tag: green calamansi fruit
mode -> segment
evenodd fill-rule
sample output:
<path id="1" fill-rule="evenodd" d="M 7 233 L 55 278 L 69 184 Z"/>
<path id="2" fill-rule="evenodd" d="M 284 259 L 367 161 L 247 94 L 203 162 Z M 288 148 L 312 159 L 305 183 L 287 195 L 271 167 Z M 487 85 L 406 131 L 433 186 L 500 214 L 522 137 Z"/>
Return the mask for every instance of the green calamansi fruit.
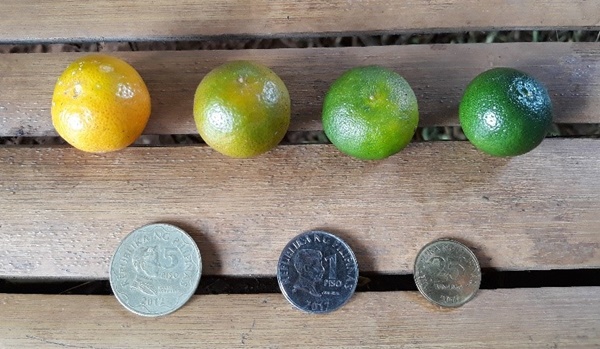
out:
<path id="1" fill-rule="evenodd" d="M 459 117 L 462 128 L 466 136 L 475 147 L 488 154 L 495 156 L 515 156 L 529 152 L 542 142 L 552 122 L 552 107 L 550 98 L 546 89 L 538 80 L 523 72 L 510 68 L 495 68 L 482 73 L 474 78 L 467 87 L 459 107 Z"/>
<path id="2" fill-rule="evenodd" d="M 324 131 L 328 138 L 341 152 L 357 158 L 368 160 L 382 159 L 390 156 L 402 150 L 411 140 L 417 127 L 419 119 L 417 100 L 415 95 L 407 81 L 398 74 L 385 68 L 377 66 L 367 66 L 354 68 L 346 72 L 333 83 L 326 95 L 323 106 L 322 119 Z"/>

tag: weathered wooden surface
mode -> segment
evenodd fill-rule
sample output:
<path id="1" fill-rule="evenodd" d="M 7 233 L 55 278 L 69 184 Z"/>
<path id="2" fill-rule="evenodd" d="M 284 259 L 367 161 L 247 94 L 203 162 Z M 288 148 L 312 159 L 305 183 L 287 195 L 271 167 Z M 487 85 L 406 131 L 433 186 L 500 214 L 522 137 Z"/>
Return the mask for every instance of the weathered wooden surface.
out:
<path id="1" fill-rule="evenodd" d="M 477 151 L 467 142 L 413 143 L 401 153 L 382 161 L 367 162 L 350 159 L 330 145 L 282 146 L 263 156 L 248 160 L 228 159 L 207 147 L 135 148 L 104 155 L 91 155 L 69 148 L 0 148 L 0 211 L 2 215 L 0 230 L 0 276 L 21 277 L 106 278 L 109 259 L 121 239 L 134 228 L 154 222 L 170 222 L 189 230 L 202 250 L 205 274 L 240 275 L 274 275 L 279 254 L 290 238 L 305 230 L 320 228 L 340 234 L 355 249 L 361 270 L 385 273 L 411 273 L 415 255 L 424 244 L 438 237 L 456 237 L 474 248 L 483 266 L 511 270 L 564 268 L 596 268 L 600 266 L 600 192 L 595 190 L 600 169 L 600 140 L 547 140 L 532 153 L 511 159 L 489 157 Z"/>
<path id="2" fill-rule="evenodd" d="M 192 111 L 194 92 L 202 77 L 211 69 L 229 60 L 248 59 L 261 62 L 273 68 L 287 84 L 292 98 L 292 122 L 289 130 L 321 130 L 321 111 L 323 98 L 331 83 L 347 69 L 358 65 L 379 64 L 393 69 L 405 77 L 413 87 L 418 98 L 422 126 L 435 125 L 457 125 L 457 109 L 461 96 L 469 81 L 478 74 L 493 66 L 512 66 L 531 73 L 547 85 L 555 108 L 555 121 L 561 123 L 599 123 L 600 118 L 600 46 L 596 43 L 513 43 L 509 44 L 495 44 L 369 47 L 362 48 L 282 49 L 275 50 L 122 52 L 115 54 L 125 59 L 138 69 L 148 85 L 153 101 L 153 112 L 144 134 L 196 134 Z M 50 116 L 50 105 L 55 82 L 64 68 L 80 54 L 76 53 L 58 54 L 0 54 L 0 136 L 40 136 L 55 135 Z"/>
<path id="3" fill-rule="evenodd" d="M 201 247 L 206 275 L 273 275 L 280 250 L 293 235 L 308 229 L 325 228 L 345 238 L 356 251 L 362 271 L 403 274 L 412 272 L 412 261 L 421 246 L 438 237 L 454 237 L 473 247 L 483 266 L 505 270 L 600 268 L 600 192 L 595 190 L 600 166 L 600 142 L 596 140 L 546 140 L 540 148 L 525 156 L 509 159 L 490 158 L 474 150 L 467 142 L 411 144 L 406 151 L 382 162 L 362 162 L 350 159 L 328 145 L 284 146 L 254 160 L 228 160 L 205 147 L 133 148 L 109 155 L 88 155 L 69 148 L 0 147 L 0 278 L 106 279 L 109 259 L 120 240 L 135 227 L 157 221 L 174 223 L 189 231 Z M 126 312 L 112 296 L 18 295 L 0 293 L 0 348 L 236 348 L 394 347 L 415 348 L 600 348 L 600 292 L 597 287 L 485 290 L 464 307 L 447 312 L 433 307 L 415 292 L 359 293 L 341 310 L 325 316 L 310 316 L 292 309 L 280 294 L 195 296 L 183 309 L 165 318 L 145 319 Z M 540 29 L 600 29 L 600 1 L 523 1 L 516 3 L 497 0 L 332 1 L 232 0 L 141 1 L 8 0 L 0 3 L 0 42 L 35 42 L 186 39 L 221 36 L 259 37 L 535 28 Z M 491 66 L 511 66 L 530 72 L 548 85 L 556 110 L 555 121 L 565 123 L 600 123 L 600 48 L 597 43 L 490 44 L 316 49 L 114 53 L 132 63 L 147 81 L 153 97 L 153 114 L 145 134 L 195 134 L 191 109 L 194 90 L 205 72 L 229 59 L 253 59 L 272 67 L 287 83 L 293 98 L 292 130 L 319 130 L 321 101 L 330 83 L 345 70 L 356 65 L 379 64 L 399 72 L 412 84 L 420 101 L 421 125 L 456 125 L 456 107 L 468 80 Z M 54 136 L 48 109 L 56 77 L 79 53 L 0 55 L 0 136 Z"/>
<path id="4" fill-rule="evenodd" d="M 481 291 L 475 299 L 461 308 L 450 311 L 442 311 L 430 305 L 416 292 L 359 293 L 343 308 L 327 315 L 318 316 L 305 314 L 293 309 L 280 294 L 196 296 L 180 310 L 164 318 L 148 319 L 128 313 L 112 296 L 78 296 L 0 295 L 2 314 L 0 318 L 0 337 L 5 348 L 209 348 L 371 348 L 377 347 L 414 348 L 598 348 L 600 343 L 600 291 L 598 287 L 578 288 L 554 288 Z"/>
<path id="5" fill-rule="evenodd" d="M 408 2 L 383 0 L 359 1 L 335 0 L 314 0 L 304 1 L 268 0 L 238 1 L 224 0 L 191 0 L 174 2 L 165 0 L 157 0 L 150 3 L 142 0 L 95 0 L 91 1 L 55 0 L 30 1 L 4 0 L 0 6 L 3 19 L 0 23 L 0 42 L 21 41 L 63 41 L 148 40 L 233 35 L 266 37 L 273 36 L 289 36 L 345 33 L 427 31 L 458 31 L 489 29 L 493 30 L 523 28 L 585 28 L 592 29 L 600 27 L 600 5 L 598 1 L 573 0 L 558 0 L 554 1 L 524 0 L 514 3 L 498 0 L 482 1 L 472 0 L 413 0 Z"/>

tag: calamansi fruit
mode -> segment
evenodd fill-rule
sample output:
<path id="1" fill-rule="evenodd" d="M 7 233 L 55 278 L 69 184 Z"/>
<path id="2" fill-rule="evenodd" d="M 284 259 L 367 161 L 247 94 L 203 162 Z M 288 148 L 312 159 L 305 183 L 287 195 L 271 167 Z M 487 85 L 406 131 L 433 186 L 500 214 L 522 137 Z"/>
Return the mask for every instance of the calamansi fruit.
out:
<path id="1" fill-rule="evenodd" d="M 328 138 L 341 152 L 357 158 L 368 160 L 382 159 L 390 156 L 400 151 L 410 142 L 418 125 L 419 116 L 416 96 L 407 81 L 397 73 L 379 66 L 368 66 L 354 68 L 346 72 L 332 84 L 324 100 L 322 116 L 323 128 Z"/>
<path id="2" fill-rule="evenodd" d="M 58 79 L 53 94 L 51 111 L 53 124 L 58 134 L 74 147 L 84 151 L 98 153 L 114 151 L 127 147 L 139 137 L 145 128 L 151 112 L 151 102 L 149 93 L 143 79 L 133 67 L 119 58 L 102 54 L 91 54 L 78 59 L 71 63 Z"/>
<path id="3" fill-rule="evenodd" d="M 225 155 L 236 158 L 248 158 L 264 153 L 275 147 L 284 137 L 289 126 L 291 114 L 291 103 L 288 91 L 283 81 L 270 69 L 258 63 L 247 61 L 232 61 L 224 64 L 214 69 L 203 78 L 196 91 L 194 101 L 194 116 L 198 132 L 206 143 L 214 149 Z"/>
<path id="4" fill-rule="evenodd" d="M 495 156 L 514 156 L 526 153 L 538 146 L 545 137 L 552 122 L 552 107 L 550 98 L 546 89 L 538 80 L 523 72 L 510 68 L 495 68 L 482 73 L 473 79 L 467 87 L 459 107 L 459 120 L 465 135 L 475 147 L 488 154 Z"/>

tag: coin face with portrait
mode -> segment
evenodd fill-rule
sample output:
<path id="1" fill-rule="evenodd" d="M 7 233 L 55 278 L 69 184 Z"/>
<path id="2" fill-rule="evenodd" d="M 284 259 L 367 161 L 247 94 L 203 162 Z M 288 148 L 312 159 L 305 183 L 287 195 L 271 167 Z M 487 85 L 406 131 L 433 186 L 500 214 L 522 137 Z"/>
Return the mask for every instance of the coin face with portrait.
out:
<path id="1" fill-rule="evenodd" d="M 174 226 L 166 224 L 152 224 L 137 229 L 125 237 L 117 249 L 111 261 L 109 274 L 111 287 L 115 296 L 120 303 L 131 312 L 144 316 L 159 316 L 168 314 L 178 309 L 192 296 L 198 285 L 201 274 L 201 259 L 199 249 L 191 237 L 182 230 Z"/>
<path id="2" fill-rule="evenodd" d="M 310 231 L 299 235 L 292 239 L 283 250 L 278 263 L 277 277 L 280 288 L 287 300 L 295 307 L 300 310 L 311 313 L 325 313 L 333 311 L 344 305 L 354 293 L 358 280 L 358 264 L 351 248 L 342 240 L 333 234 L 322 231 Z"/>

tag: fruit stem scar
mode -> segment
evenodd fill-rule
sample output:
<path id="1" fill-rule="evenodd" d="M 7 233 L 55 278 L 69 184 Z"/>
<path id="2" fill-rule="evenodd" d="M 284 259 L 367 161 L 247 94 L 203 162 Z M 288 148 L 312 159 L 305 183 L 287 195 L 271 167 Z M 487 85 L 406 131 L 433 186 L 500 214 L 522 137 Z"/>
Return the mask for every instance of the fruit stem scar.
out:
<path id="1" fill-rule="evenodd" d="M 531 92 L 525 87 L 521 87 L 520 89 L 520 93 L 525 96 L 529 97 L 531 96 Z"/>
<path id="2" fill-rule="evenodd" d="M 244 78 L 240 75 L 237 80 L 239 83 L 244 83 Z"/>

